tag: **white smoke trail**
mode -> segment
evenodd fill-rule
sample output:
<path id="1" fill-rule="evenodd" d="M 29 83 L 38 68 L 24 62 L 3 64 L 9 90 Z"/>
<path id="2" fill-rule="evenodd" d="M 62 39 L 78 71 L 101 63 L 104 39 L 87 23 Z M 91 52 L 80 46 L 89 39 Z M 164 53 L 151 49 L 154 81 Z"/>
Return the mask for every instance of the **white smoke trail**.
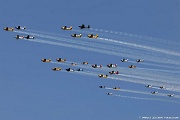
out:
<path id="1" fill-rule="evenodd" d="M 125 37 L 126 39 L 130 38 L 128 39 L 135 40 L 148 41 L 154 43 L 152 42 L 163 44 L 167 43 L 169 40 L 162 39 L 156 38 L 151 37 L 142 35 L 133 34 L 122 32 L 115 31 L 111 30 L 106 30 L 94 28 L 90 28 L 90 30 L 98 32 L 96 31 L 101 32 L 102 32 L 106 34 L 108 33 L 116 35 L 118 35 L 118 37 L 122 36 L 120 37 Z M 172 41 L 169 43 L 172 45 L 177 45 L 177 43 Z"/>
<path id="2" fill-rule="evenodd" d="M 148 77 L 137 76 L 125 74 L 118 74 L 118 76 L 123 76 L 127 77 L 140 79 L 144 80 L 148 81 L 146 80 L 152 81 L 161 82 L 167 84 L 167 83 L 170 84 L 180 84 L 180 82 L 168 81 L 167 81 L 160 79 L 149 78 L 151 77 L 148 78 Z"/>
<path id="3" fill-rule="evenodd" d="M 149 98 L 135 97 L 128 96 L 118 95 L 113 95 L 113 96 L 125 98 L 135 99 L 140 100 L 147 100 L 160 101 L 168 102 L 180 104 L 180 102 L 178 101 L 169 100 L 161 99 L 153 98 Z"/>
<path id="4" fill-rule="evenodd" d="M 156 48 L 143 45 L 132 43 L 125 42 L 111 39 L 103 38 L 98 38 L 98 39 L 106 41 L 113 43 L 123 44 L 126 45 L 140 48 L 149 50 L 158 52 L 167 54 L 177 56 L 178 56 L 179 58 L 180 54 L 172 51 L 168 51 L 163 49 L 160 49 Z"/>
<path id="5" fill-rule="evenodd" d="M 173 73 L 180 73 L 180 71 L 176 71 L 168 70 L 154 69 L 144 68 L 136 68 L 142 70 L 155 71 L 160 72 Z"/>

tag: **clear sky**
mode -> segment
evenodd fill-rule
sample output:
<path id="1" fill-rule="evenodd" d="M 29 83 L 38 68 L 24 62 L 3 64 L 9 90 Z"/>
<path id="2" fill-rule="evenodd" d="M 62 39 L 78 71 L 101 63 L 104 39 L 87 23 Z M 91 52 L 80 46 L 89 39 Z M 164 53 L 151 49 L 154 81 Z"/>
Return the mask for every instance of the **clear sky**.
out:
<path id="1" fill-rule="evenodd" d="M 1 56 L 0 63 L 0 120 L 58 120 L 62 119 L 71 120 L 111 120 L 133 120 L 146 119 L 143 117 L 162 117 L 162 119 L 167 119 L 164 117 L 171 117 L 171 119 L 180 119 L 180 84 L 179 80 L 180 76 L 180 41 L 180 19 L 180 1 L 176 0 L 151 0 L 147 1 L 143 0 L 93 0 L 89 1 L 85 0 L 50 0 L 0 0 L 0 10 L 1 20 L 0 25 L 1 29 L 0 52 Z M 108 79 L 99 79 L 96 74 L 105 74 L 111 70 L 105 67 L 111 63 L 117 63 L 120 75 L 113 75 Z M 50 69 L 53 67 L 60 67 L 64 70 L 70 67 L 75 69 L 83 67 L 85 73 L 68 73 L 64 71 L 59 71 L 55 72 Z M 69 61 L 63 64 L 44 63 L 40 62 L 42 58 L 51 58 L 55 63 L 55 59 L 60 57 L 65 58 Z M 16 40 L 14 36 L 18 34 L 23 35 L 30 34 L 36 36 L 35 41 Z M 2 29 L 5 27 L 14 27 L 18 25 L 26 26 L 27 30 L 23 31 L 7 32 Z M 89 61 L 90 65 L 73 67 L 68 64 L 73 61 L 79 63 L 85 61 Z M 98 85 L 104 85 L 108 87 L 120 87 L 123 91 L 114 91 L 110 89 L 100 89 Z M 99 34 L 99 39 L 91 40 L 86 37 L 88 33 Z M 64 31 L 59 28 L 64 25 L 73 26 L 73 31 Z M 84 38 L 76 39 L 69 35 L 75 33 L 82 33 Z M 98 70 L 92 69 L 91 64 L 103 64 L 103 68 Z M 91 29 L 80 30 L 78 26 L 82 24 L 90 25 Z M 130 70 L 126 67 L 132 64 L 137 65 L 137 69 Z M 145 60 L 144 63 L 136 64 L 135 60 L 139 58 Z M 131 61 L 128 63 L 123 63 L 119 60 L 123 58 L 127 58 Z M 166 86 L 168 90 L 163 90 L 159 89 L 160 84 Z M 155 88 L 144 88 L 148 84 L 152 84 Z M 159 91 L 158 95 L 151 95 L 152 91 Z M 106 92 L 111 92 L 115 95 L 110 96 L 106 95 Z M 175 97 L 167 97 L 167 94 L 175 94 Z"/>

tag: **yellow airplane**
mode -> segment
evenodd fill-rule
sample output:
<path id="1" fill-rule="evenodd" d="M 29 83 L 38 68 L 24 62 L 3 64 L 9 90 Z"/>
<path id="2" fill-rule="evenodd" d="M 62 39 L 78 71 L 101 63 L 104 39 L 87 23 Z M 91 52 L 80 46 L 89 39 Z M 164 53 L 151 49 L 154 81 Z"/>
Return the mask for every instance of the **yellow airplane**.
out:
<path id="1" fill-rule="evenodd" d="M 90 38 L 98 38 L 98 34 L 95 35 L 91 34 L 86 35 Z"/>

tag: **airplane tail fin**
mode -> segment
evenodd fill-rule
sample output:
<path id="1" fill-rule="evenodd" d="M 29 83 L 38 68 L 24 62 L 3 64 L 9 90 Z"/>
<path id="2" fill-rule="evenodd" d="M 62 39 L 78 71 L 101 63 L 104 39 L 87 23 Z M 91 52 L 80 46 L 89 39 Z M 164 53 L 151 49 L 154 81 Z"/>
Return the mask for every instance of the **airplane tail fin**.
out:
<path id="1" fill-rule="evenodd" d="M 90 25 L 88 25 L 88 28 L 90 28 Z"/>

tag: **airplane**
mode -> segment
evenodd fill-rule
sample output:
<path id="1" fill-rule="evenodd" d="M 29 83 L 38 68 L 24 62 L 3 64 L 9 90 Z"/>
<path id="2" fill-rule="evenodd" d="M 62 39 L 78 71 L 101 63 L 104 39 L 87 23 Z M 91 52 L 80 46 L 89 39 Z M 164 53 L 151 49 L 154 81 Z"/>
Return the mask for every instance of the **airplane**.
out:
<path id="1" fill-rule="evenodd" d="M 134 65 L 131 65 L 127 67 L 131 68 L 136 68 L 136 66 Z"/>
<path id="2" fill-rule="evenodd" d="M 72 66 L 76 66 L 78 64 L 74 63 L 71 63 Z"/>
<path id="3" fill-rule="evenodd" d="M 113 93 L 105 93 L 108 95 L 113 95 Z"/>
<path id="4" fill-rule="evenodd" d="M 91 34 L 86 35 L 90 38 L 98 38 L 98 34 L 95 35 Z"/>
<path id="5" fill-rule="evenodd" d="M 121 59 L 121 62 L 128 62 L 128 59 Z"/>
<path id="6" fill-rule="evenodd" d="M 77 71 L 84 71 L 82 70 L 84 69 L 81 68 L 77 69 Z"/>
<path id="7" fill-rule="evenodd" d="M 15 28 L 19 30 L 21 29 L 22 30 L 26 29 L 25 25 L 24 27 L 18 26 L 16 27 Z"/>
<path id="8" fill-rule="evenodd" d="M 34 39 L 35 37 L 36 36 L 32 36 L 28 35 L 24 38 L 29 39 Z"/>
<path id="9" fill-rule="evenodd" d="M 71 36 L 74 37 L 79 38 L 83 35 L 81 34 L 72 34 Z"/>
<path id="10" fill-rule="evenodd" d="M 15 38 L 18 39 L 24 39 L 24 36 L 22 36 L 16 35 Z"/>
<path id="11" fill-rule="evenodd" d="M 51 59 L 47 59 L 45 58 L 40 60 L 43 62 L 51 62 Z"/>
<path id="12" fill-rule="evenodd" d="M 151 85 L 147 85 L 144 87 L 150 88 L 153 86 Z"/>
<path id="13" fill-rule="evenodd" d="M 110 74 L 119 74 L 119 71 L 112 71 L 110 72 L 108 73 Z"/>
<path id="14" fill-rule="evenodd" d="M 65 62 L 67 60 L 65 59 L 59 58 L 55 59 L 58 61 L 56 62 Z"/>
<path id="15" fill-rule="evenodd" d="M 168 94 L 167 96 L 172 97 L 176 96 L 173 94 Z"/>
<path id="16" fill-rule="evenodd" d="M 95 64 L 91 66 L 94 68 L 101 68 L 102 66 L 103 65 L 99 65 Z"/>
<path id="17" fill-rule="evenodd" d="M 117 64 L 108 64 L 107 67 L 112 68 L 118 67 L 117 66 Z"/>
<path id="18" fill-rule="evenodd" d="M 87 27 L 83 24 L 80 26 L 78 27 L 82 29 L 86 28 L 90 28 L 90 25 L 87 26 Z"/>
<path id="19" fill-rule="evenodd" d="M 98 74 L 99 77 L 102 78 L 107 78 L 108 77 L 107 73 L 106 75 L 102 74 Z"/>
<path id="20" fill-rule="evenodd" d="M 83 66 L 85 64 L 88 64 L 88 62 L 82 62 Z"/>
<path id="21" fill-rule="evenodd" d="M 72 26 L 71 26 L 68 28 L 67 26 L 63 26 L 62 28 L 61 26 L 61 29 L 66 30 L 72 30 Z"/>
<path id="22" fill-rule="evenodd" d="M 116 90 L 120 90 L 120 87 L 115 87 L 112 89 Z"/>
<path id="23" fill-rule="evenodd" d="M 105 86 L 99 86 L 99 88 L 105 88 Z"/>
<path id="24" fill-rule="evenodd" d="M 60 71 L 61 69 L 62 68 L 55 67 L 51 69 L 54 71 Z"/>
<path id="25" fill-rule="evenodd" d="M 165 89 L 165 87 L 163 86 L 161 86 L 158 88 Z"/>
<path id="26" fill-rule="evenodd" d="M 69 68 L 65 70 L 69 72 L 74 72 L 76 70 Z"/>
<path id="27" fill-rule="evenodd" d="M 150 92 L 153 94 L 158 94 L 158 91 L 153 91 L 155 92 Z"/>
<path id="28" fill-rule="evenodd" d="M 141 59 L 137 59 L 136 62 L 138 62 L 136 63 L 143 62 L 145 61 Z"/>
<path id="29" fill-rule="evenodd" d="M 5 27 L 4 30 L 9 31 L 13 31 L 15 29 L 13 28 Z"/>

